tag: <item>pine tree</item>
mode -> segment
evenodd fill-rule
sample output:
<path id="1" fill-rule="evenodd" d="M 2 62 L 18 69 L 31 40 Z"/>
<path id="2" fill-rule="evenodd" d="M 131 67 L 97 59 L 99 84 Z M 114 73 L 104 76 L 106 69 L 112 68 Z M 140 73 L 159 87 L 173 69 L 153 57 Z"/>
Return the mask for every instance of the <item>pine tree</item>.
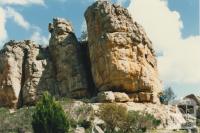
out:
<path id="1" fill-rule="evenodd" d="M 32 117 L 33 117 L 32 126 L 35 133 L 67 133 L 69 128 L 69 122 L 65 113 L 61 105 L 57 102 L 55 100 L 48 92 L 45 92 L 42 97 L 40 101 L 37 103 L 35 111 Z"/>

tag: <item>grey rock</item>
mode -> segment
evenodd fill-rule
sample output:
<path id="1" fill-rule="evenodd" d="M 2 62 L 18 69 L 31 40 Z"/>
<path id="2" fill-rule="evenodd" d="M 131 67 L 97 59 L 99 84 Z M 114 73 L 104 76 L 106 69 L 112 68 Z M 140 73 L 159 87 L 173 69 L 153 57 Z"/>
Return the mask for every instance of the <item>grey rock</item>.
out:
<path id="1" fill-rule="evenodd" d="M 86 71 L 84 70 L 83 65 L 81 61 L 80 53 L 79 51 L 80 47 L 78 43 L 77 39 L 73 32 L 72 27 L 70 23 L 64 19 L 59 18 L 55 18 L 54 20 L 53 18 L 53 29 L 51 29 L 51 36 L 49 46 L 52 59 L 54 63 L 54 67 L 55 71 L 56 79 L 58 81 L 59 91 L 60 95 L 65 96 L 76 98 L 80 98 L 89 96 L 87 91 L 88 87 L 86 75 Z"/>

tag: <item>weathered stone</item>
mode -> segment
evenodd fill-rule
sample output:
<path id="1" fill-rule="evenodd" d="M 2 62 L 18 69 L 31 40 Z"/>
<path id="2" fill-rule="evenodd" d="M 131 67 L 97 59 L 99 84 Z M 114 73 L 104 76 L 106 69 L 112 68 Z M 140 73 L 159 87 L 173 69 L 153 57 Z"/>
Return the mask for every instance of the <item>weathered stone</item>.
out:
<path id="1" fill-rule="evenodd" d="M 31 48 L 26 52 L 27 59 L 24 64 L 24 79 L 25 81 L 22 90 L 22 105 L 31 105 L 35 103 L 39 97 L 40 96 L 41 96 L 44 91 L 47 90 L 53 94 L 55 95 L 58 93 L 57 88 L 57 84 L 53 74 L 54 70 L 53 68 L 53 64 L 49 58 L 49 53 L 47 48 L 41 48 L 41 47 L 37 45 L 33 45 L 35 46 Z"/>
<path id="2" fill-rule="evenodd" d="M 49 42 L 51 56 L 54 63 L 55 71 L 56 78 L 58 82 L 60 95 L 65 96 L 73 97 L 76 98 L 80 98 L 85 97 L 89 94 L 87 92 L 88 86 L 86 76 L 86 72 L 83 68 L 83 64 L 82 64 L 80 59 L 78 42 L 73 32 L 71 25 L 68 21 L 59 18 L 55 18 L 49 28 L 51 33 L 50 44 Z"/>
<path id="3" fill-rule="evenodd" d="M 7 106 L 14 107 L 24 105 L 33 105 L 40 95 L 45 89 L 53 93 L 51 94 L 75 98 L 80 98 L 87 97 L 89 94 L 93 96 L 99 92 L 96 100 L 99 102 L 125 102 L 129 101 L 140 102 L 146 102 L 159 103 L 158 95 L 161 91 L 161 84 L 158 78 L 157 64 L 153 48 L 151 42 L 142 28 L 137 22 L 133 21 L 127 10 L 117 5 L 113 5 L 105 1 L 98 1 L 89 7 L 85 13 L 88 31 L 88 41 L 78 42 L 70 23 L 64 19 L 58 18 L 53 19 L 53 23 L 50 23 L 48 28 L 51 35 L 49 46 L 50 47 L 44 48 L 28 40 L 20 42 L 12 41 L 8 42 L 0 52 L 0 106 Z"/>
<path id="4" fill-rule="evenodd" d="M 1 50 L 0 55 L 0 91 L 0 106 L 4 106 L 15 107 L 20 106 L 23 104 L 33 104 L 36 100 L 39 95 L 45 90 L 47 89 L 49 90 L 53 90 L 53 88 L 56 88 L 54 84 L 52 73 L 46 66 L 50 67 L 49 63 L 50 63 L 47 57 L 48 52 L 45 51 L 46 49 L 39 46 L 28 40 L 25 41 L 19 42 L 11 41 L 5 44 L 4 48 Z M 46 72 L 49 71 L 48 73 Z"/>
<path id="5" fill-rule="evenodd" d="M 138 102 L 139 102 L 139 97 L 137 93 L 132 93 L 128 95 L 131 100 L 129 101 Z"/>
<path id="6" fill-rule="evenodd" d="M 85 128 L 81 127 L 77 127 L 74 132 L 75 133 L 85 133 Z"/>
<path id="7" fill-rule="evenodd" d="M 142 102 L 152 102 L 153 98 L 153 97 L 152 93 L 150 93 L 140 92 L 139 95 L 139 101 Z"/>
<path id="8" fill-rule="evenodd" d="M 115 101 L 118 102 L 126 102 L 130 101 L 130 100 L 129 96 L 125 93 L 117 92 L 113 92 L 115 97 Z"/>
<path id="9" fill-rule="evenodd" d="M 128 11 L 120 6 L 113 5 L 106 1 L 97 1 L 86 10 L 85 15 L 88 31 L 88 37 L 90 57 L 92 69 L 92 72 L 95 84 L 99 91 L 107 91 L 111 90 L 116 91 L 121 91 L 129 93 L 144 92 L 152 93 L 155 98 L 160 91 L 161 93 L 161 84 L 158 78 L 157 64 L 151 41 L 149 40 L 144 31 L 139 24 L 133 21 Z"/>
<path id="10" fill-rule="evenodd" d="M 106 92 L 102 92 L 98 93 L 97 100 L 99 102 L 107 102 L 111 103 L 115 101 L 115 97 L 113 92 L 111 91 L 104 91 Z"/>
<path id="11" fill-rule="evenodd" d="M 17 105 L 18 99 L 20 94 L 22 78 L 21 77 L 21 73 L 23 60 L 24 50 L 19 47 L 13 47 L 12 42 L 11 40 L 9 43 L 5 44 L 4 48 L 0 53 L 0 76 L 0 106 L 7 106 L 12 107 Z"/>

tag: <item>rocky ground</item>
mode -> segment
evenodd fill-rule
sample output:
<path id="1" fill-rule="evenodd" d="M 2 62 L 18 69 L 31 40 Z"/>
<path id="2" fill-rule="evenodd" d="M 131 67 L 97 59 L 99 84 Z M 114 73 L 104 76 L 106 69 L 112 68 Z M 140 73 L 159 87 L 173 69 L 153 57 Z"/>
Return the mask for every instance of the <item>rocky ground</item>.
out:
<path id="1" fill-rule="evenodd" d="M 160 129 L 153 132 L 155 132 L 155 133 L 159 131 L 159 132 L 163 132 L 165 131 L 161 129 L 166 129 L 169 131 L 174 129 L 178 129 L 181 127 L 181 123 L 184 123 L 185 121 L 182 116 L 178 109 L 175 107 L 164 105 L 160 105 L 148 103 L 144 104 L 138 103 L 129 102 L 125 103 L 117 103 L 123 106 L 127 107 L 128 110 L 142 111 L 147 112 L 152 114 L 157 118 L 162 120 L 162 122 L 158 129 Z M 23 108 L 16 110 L 10 110 L 10 113 L 7 109 L 3 108 L 0 109 L 0 132 L 14 132 L 18 130 L 24 130 L 28 133 L 28 132 L 32 132 L 31 121 L 32 121 L 32 117 L 31 117 L 34 107 L 23 107 Z M 99 119 L 96 115 L 98 111 L 99 105 L 102 103 L 94 103 L 88 102 L 87 98 L 86 100 L 80 101 L 69 99 L 62 99 L 60 102 L 62 105 L 64 109 L 68 114 L 75 119 L 80 120 L 83 118 L 86 119 L 90 120 L 90 117 L 94 117 L 95 119 L 90 121 L 92 122 L 94 126 L 94 130 L 96 130 L 96 133 L 101 133 L 103 121 Z M 80 131 L 80 128 L 76 129 Z"/>
<path id="2" fill-rule="evenodd" d="M 116 102 L 124 106 L 129 110 L 133 110 L 144 111 L 152 114 L 157 118 L 161 119 L 161 124 L 160 129 L 164 128 L 169 130 L 174 129 L 179 129 L 184 120 L 181 114 L 177 108 L 172 106 L 161 105 L 159 98 L 162 91 L 162 86 L 158 76 L 157 63 L 152 43 L 141 26 L 132 18 L 127 9 L 115 4 L 112 4 L 107 1 L 95 1 L 85 12 L 85 17 L 88 31 L 88 40 L 79 42 L 74 34 L 72 25 L 67 20 L 60 18 L 54 18 L 52 23 L 50 23 L 48 27 L 51 36 L 48 47 L 43 47 L 29 40 L 19 41 L 19 42 L 12 40 L 5 44 L 2 50 L 0 50 L 0 107 L 5 107 L 13 109 L 22 108 L 11 113 L 3 109 L 0 111 L 0 132 L 16 132 L 20 130 L 25 130 L 28 132 L 32 132 L 30 124 L 31 120 L 32 107 L 28 106 L 34 106 L 44 91 L 49 91 L 51 94 L 59 99 L 66 98 L 76 98 L 76 100 L 60 100 L 66 112 L 70 112 L 72 117 L 78 119 L 82 116 L 89 116 L 95 114 L 87 114 L 87 109 L 92 109 L 94 113 L 97 111 L 100 103 L 109 103 Z M 95 130 L 101 133 L 101 129 L 98 125 L 102 122 L 95 116 L 94 126 Z M 89 98 L 85 103 L 77 99 Z M 80 127 L 79 130 L 85 130 Z"/>

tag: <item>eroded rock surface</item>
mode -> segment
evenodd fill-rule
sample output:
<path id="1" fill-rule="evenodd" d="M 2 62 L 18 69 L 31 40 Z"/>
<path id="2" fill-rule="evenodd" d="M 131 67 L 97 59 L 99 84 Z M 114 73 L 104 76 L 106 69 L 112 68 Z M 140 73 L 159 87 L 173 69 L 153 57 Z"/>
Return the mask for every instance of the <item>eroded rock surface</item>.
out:
<path id="1" fill-rule="evenodd" d="M 28 104 L 33 104 L 37 98 L 44 90 L 48 90 L 52 91 L 55 87 L 54 83 L 55 83 L 53 79 L 51 65 L 48 63 L 51 63 L 48 58 L 48 53 L 45 48 L 42 48 L 31 41 L 27 40 L 19 42 L 11 41 L 5 44 L 4 48 L 0 51 L 0 106 L 4 106 L 15 107 L 20 106 L 23 104 L 30 105 Z"/>
<path id="2" fill-rule="evenodd" d="M 62 96 L 67 96 L 71 97 L 76 98 L 86 97 L 88 94 L 87 89 L 88 91 L 88 86 L 87 82 L 86 71 L 84 70 L 80 55 L 80 47 L 76 37 L 74 33 L 73 32 L 71 24 L 67 21 L 63 19 L 55 18 L 53 21 L 53 23 L 49 25 L 49 31 L 51 32 L 50 45 L 49 43 L 51 56 L 54 63 L 55 68 L 56 78 L 58 82 L 59 87 L 59 91 Z"/>
<path id="3" fill-rule="evenodd" d="M 89 49 L 92 69 L 92 72 L 95 84 L 99 91 L 122 91 L 128 93 L 134 93 L 139 97 L 138 101 L 143 102 L 144 99 L 146 103 L 147 102 L 158 102 L 157 94 L 161 92 L 161 84 L 158 78 L 157 64 L 151 41 L 148 38 L 146 34 L 142 28 L 138 23 L 133 21 L 127 9 L 125 9 L 118 5 L 112 4 L 106 1 L 97 1 L 88 8 L 85 13 L 86 23 L 87 21 Z M 150 92 L 152 94 L 152 98 L 148 99 Z M 141 91 L 142 93 L 138 95 Z M 140 96 L 145 96 L 144 98 Z"/>
<path id="4" fill-rule="evenodd" d="M 88 41 L 78 42 L 70 22 L 64 19 L 58 18 L 53 19 L 53 23 L 50 23 L 48 28 L 51 35 L 49 43 L 49 47 L 43 48 L 30 40 L 18 42 L 12 41 L 8 42 L 0 52 L 0 106 L 7 106 L 14 107 L 24 105 L 33 105 L 35 102 L 44 90 L 48 90 L 54 95 L 75 98 L 83 98 L 89 96 L 97 96 L 96 98 L 97 102 L 127 102 L 131 101 L 136 102 L 149 102 L 158 103 L 158 95 L 161 91 L 161 84 L 158 77 L 157 64 L 153 48 L 151 42 L 142 28 L 137 22 L 133 21 L 127 10 L 117 5 L 108 3 L 107 1 L 97 1 L 88 8 L 85 13 L 85 17 L 87 22 L 88 34 Z"/>

